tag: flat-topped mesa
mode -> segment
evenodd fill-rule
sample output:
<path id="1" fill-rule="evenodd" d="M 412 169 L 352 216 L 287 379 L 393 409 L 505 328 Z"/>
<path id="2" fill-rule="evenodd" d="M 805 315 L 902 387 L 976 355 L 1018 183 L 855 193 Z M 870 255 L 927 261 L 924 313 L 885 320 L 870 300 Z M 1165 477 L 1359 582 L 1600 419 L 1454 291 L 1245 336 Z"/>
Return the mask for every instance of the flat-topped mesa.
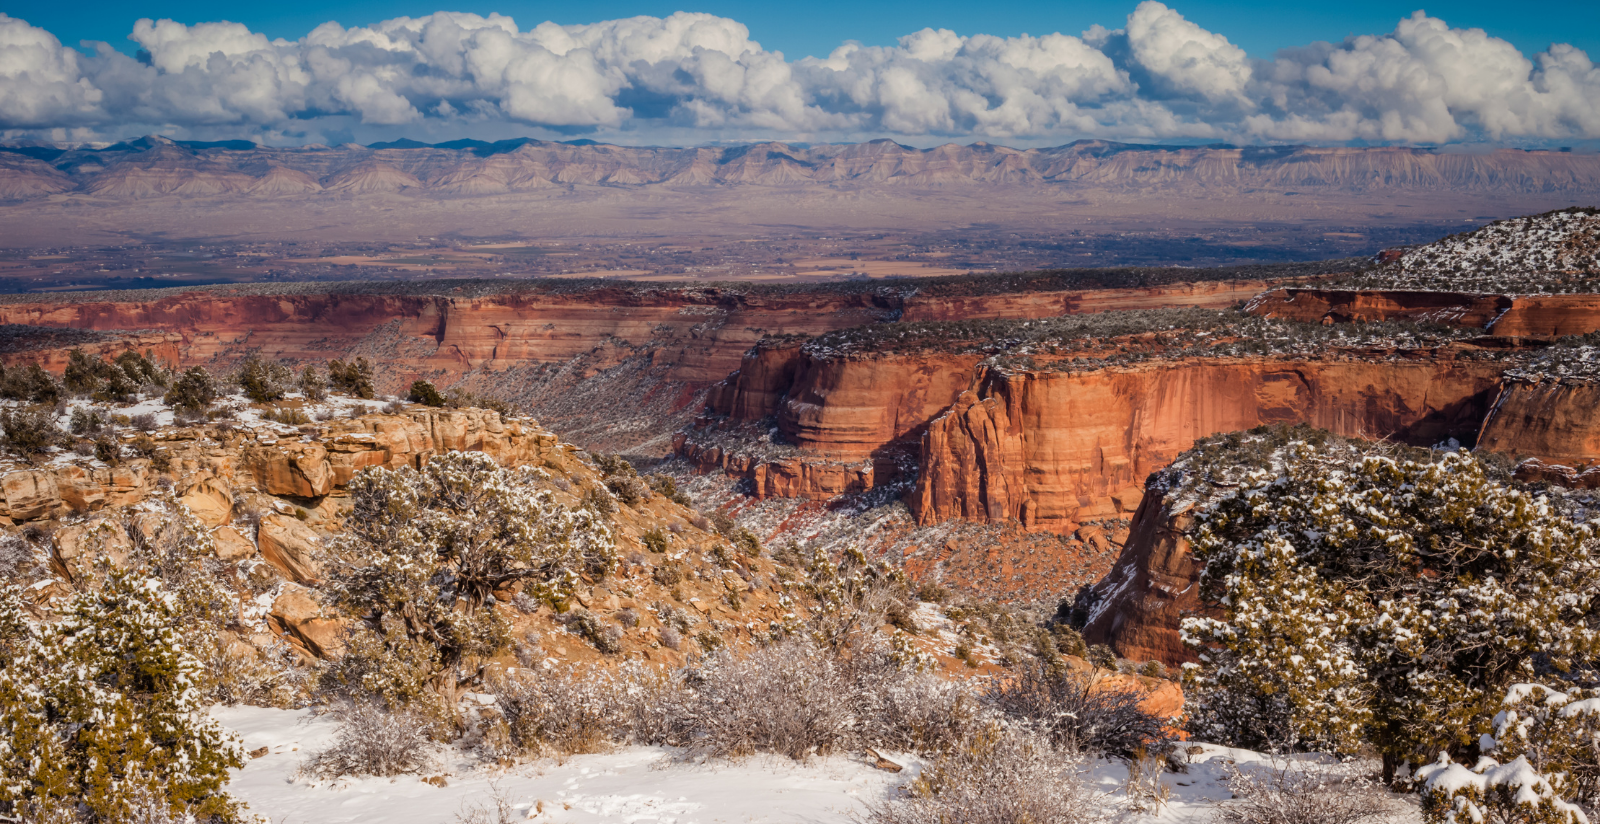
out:
<path id="1" fill-rule="evenodd" d="M 1405 324 L 1370 324 L 1355 332 L 1195 309 L 1031 321 L 884 325 L 835 333 L 803 343 L 772 343 L 748 352 L 740 372 L 712 391 L 708 415 L 678 437 L 677 452 L 699 466 L 749 477 L 759 496 L 822 497 L 899 482 L 908 485 L 907 505 L 923 526 L 954 519 L 986 523 L 1017 521 L 1028 528 L 1069 534 L 1085 522 L 1128 516 L 1140 506 L 1144 479 L 1203 436 L 1269 423 L 1306 422 L 1342 433 L 1429 444 L 1475 436 L 1500 384 L 1504 352 L 1448 340 L 1471 335 L 1462 329 L 1423 332 Z"/>
<path id="2" fill-rule="evenodd" d="M 1309 288 L 1285 288 L 1265 293 L 1250 302 L 1246 311 L 1259 315 L 1322 323 L 1405 320 L 1475 327 L 1504 338 L 1551 337 L 1585 334 L 1600 329 L 1600 209 L 1571 208 L 1496 222 L 1428 244 L 1383 253 L 1369 265 Z"/>
<path id="3" fill-rule="evenodd" d="M 359 146 L 279 148 L 246 145 L 210 146 L 151 137 L 97 149 L 0 151 L 0 198 L 23 200 L 70 192 L 104 199 L 358 197 L 401 192 L 409 196 L 501 196 L 582 186 L 695 188 L 708 185 L 785 187 L 824 186 L 877 190 L 962 186 L 1032 189 L 1067 186 L 1145 192 L 1155 186 L 1167 191 L 1222 194 L 1267 190 L 1535 194 L 1600 192 L 1600 163 L 1590 154 L 1511 150 L 1467 157 L 1414 148 L 1174 147 L 1079 141 L 1065 146 L 1020 150 L 984 144 L 919 149 L 891 143 L 788 145 L 776 142 L 716 148 L 632 147 L 602 144 L 578 145 L 523 139 L 465 146 Z"/>

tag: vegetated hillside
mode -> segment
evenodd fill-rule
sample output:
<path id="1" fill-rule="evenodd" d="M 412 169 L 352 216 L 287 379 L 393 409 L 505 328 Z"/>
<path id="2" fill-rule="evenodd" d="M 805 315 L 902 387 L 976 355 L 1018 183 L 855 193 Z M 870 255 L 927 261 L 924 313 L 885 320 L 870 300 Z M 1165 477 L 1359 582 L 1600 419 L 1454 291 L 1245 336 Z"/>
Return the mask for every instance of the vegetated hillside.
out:
<path id="1" fill-rule="evenodd" d="M 0 747 L 14 753 L 37 741 L 51 757 L 7 761 L 0 815 L 108 824 L 131 808 L 149 821 L 242 821 L 227 784 L 271 746 L 245 752 L 204 710 L 213 704 L 314 708 L 338 723 L 290 783 L 411 775 L 437 787 L 537 759 L 636 744 L 671 748 L 680 758 L 733 760 L 765 752 L 801 761 L 869 748 L 939 757 L 969 739 L 991 745 L 1007 717 L 1047 723 L 1025 742 L 1058 779 L 1084 757 L 1131 757 L 1159 741 L 1181 709 L 1181 690 L 1163 674 L 1084 647 L 1074 631 L 916 584 L 851 547 L 836 553 L 794 543 L 768 548 L 721 513 L 700 514 L 666 476 L 641 476 L 624 459 L 567 445 L 531 420 L 481 408 L 446 406 L 430 386 L 412 388 L 427 404 L 370 405 L 370 374 L 362 364 L 296 375 L 256 360 L 231 376 L 169 371 L 129 351 L 108 362 L 76 353 L 63 383 L 31 368 L 0 373 L 0 479 L 5 509 L 0 525 L 0 714 Z M 1063 720 L 1043 678 L 1120 724 L 1114 734 Z M 1023 678 L 1022 687 L 989 690 L 987 678 L 1006 667 Z M 873 755 L 880 770 L 903 764 Z"/>
<path id="2" fill-rule="evenodd" d="M 440 197 L 482 197 L 518 192 L 558 191 L 577 185 L 613 187 L 818 186 L 883 189 L 967 185 L 1113 191 L 1184 190 L 1244 193 L 1263 188 L 1301 193 L 1324 191 L 1463 191 L 1493 193 L 1593 193 L 1600 190 L 1600 155 L 1506 149 L 1487 155 L 1450 155 L 1426 149 L 1273 147 L 1260 148 L 1143 146 L 1089 140 L 1052 148 L 1021 150 L 981 143 L 917 149 L 882 140 L 861 144 L 799 146 L 771 143 L 731 147 L 651 148 L 522 140 L 467 146 L 309 146 L 281 150 L 241 143 L 222 146 L 178 142 L 152 136 L 100 149 L 8 147 L 0 151 L 0 195 L 10 199 L 36 198 L 72 191 L 103 198 L 199 197 L 324 199 L 399 193 Z"/>
<path id="3" fill-rule="evenodd" d="M 1401 289 L 1517 295 L 1539 295 L 1595 292 L 1600 285 L 1600 210 L 1593 208 L 1573 208 L 1493 222 L 1483 227 L 1380 258 L 1380 265 L 1329 284 L 1360 289 Z"/>

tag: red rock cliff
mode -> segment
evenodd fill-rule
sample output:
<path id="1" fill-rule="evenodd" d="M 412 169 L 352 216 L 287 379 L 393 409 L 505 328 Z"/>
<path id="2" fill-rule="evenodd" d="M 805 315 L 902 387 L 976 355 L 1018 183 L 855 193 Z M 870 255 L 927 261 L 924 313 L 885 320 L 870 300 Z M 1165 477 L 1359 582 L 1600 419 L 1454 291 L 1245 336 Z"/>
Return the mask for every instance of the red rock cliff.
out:
<path id="1" fill-rule="evenodd" d="M 1408 362 L 1233 360 L 1161 361 L 1082 373 L 1054 372 L 989 372 L 932 423 L 923 437 L 917 490 L 907 501 L 922 524 L 957 518 L 980 521 L 1019 520 L 1026 526 L 1066 532 L 1082 521 L 1130 513 L 1139 507 L 1145 478 L 1204 436 L 1278 422 L 1304 422 L 1343 434 L 1432 444 L 1451 436 L 1471 438 L 1499 382 L 1499 366 L 1443 356 L 1438 360 Z"/>
<path id="2" fill-rule="evenodd" d="M 1414 320 L 1482 328 L 1495 335 L 1510 337 L 1554 337 L 1600 331 L 1600 295 L 1588 294 L 1513 296 L 1486 294 L 1393 290 L 1352 290 L 1285 288 L 1266 291 L 1249 302 L 1246 310 L 1253 314 L 1310 322 L 1342 323 L 1356 321 Z"/>
<path id="3" fill-rule="evenodd" d="M 1513 380 L 1507 382 L 1485 420 L 1478 441 L 1479 447 L 1515 458 L 1533 458 L 1545 463 L 1580 469 L 1600 458 L 1600 384 L 1589 381 L 1567 380 Z"/>

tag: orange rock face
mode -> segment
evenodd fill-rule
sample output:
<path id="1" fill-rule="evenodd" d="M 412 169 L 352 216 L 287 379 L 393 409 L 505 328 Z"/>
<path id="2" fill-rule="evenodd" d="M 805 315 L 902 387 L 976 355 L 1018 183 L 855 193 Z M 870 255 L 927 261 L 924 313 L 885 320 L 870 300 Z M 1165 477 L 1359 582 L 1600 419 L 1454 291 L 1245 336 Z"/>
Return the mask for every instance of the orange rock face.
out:
<path id="1" fill-rule="evenodd" d="M 1199 608 L 1197 589 L 1199 571 L 1189 550 L 1186 532 L 1192 524 L 1192 509 L 1148 494 L 1135 515 L 1127 543 L 1111 572 L 1095 588 L 1102 594 L 1083 632 L 1087 643 L 1109 645 L 1122 657 L 1137 661 L 1159 661 L 1170 667 L 1197 660 L 1178 635 L 1183 616 Z"/>
<path id="2" fill-rule="evenodd" d="M 1287 288 L 1268 291 L 1251 300 L 1246 309 L 1252 314 L 1311 322 L 1341 323 L 1355 321 L 1414 320 L 1482 328 L 1491 334 L 1507 337 L 1553 337 L 1588 333 L 1600 329 L 1600 295 L 1588 294 L 1515 296 L 1463 293 L 1389 290 L 1346 290 Z"/>
<path id="3" fill-rule="evenodd" d="M 1600 383 L 1550 380 L 1544 381 L 1512 380 L 1507 382 L 1484 423 L 1478 442 L 1480 447 L 1515 458 L 1534 458 L 1546 464 L 1555 464 L 1579 470 L 1600 459 Z"/>
<path id="4" fill-rule="evenodd" d="M 209 524 L 223 523 L 231 509 L 231 491 L 255 490 L 273 495 L 312 499 L 341 491 L 355 473 L 372 465 L 393 469 L 419 465 L 435 454 L 449 450 L 482 451 L 508 467 L 539 463 L 555 446 L 554 434 L 520 421 L 504 421 L 495 411 L 479 409 L 414 409 L 403 415 L 373 415 L 319 424 L 317 440 L 307 443 L 267 437 L 261 440 L 232 435 L 232 440 L 158 440 L 188 485 L 183 491 L 184 499 Z M 0 478 L 0 515 L 18 521 L 50 518 L 139 502 L 154 493 L 157 474 L 150 469 L 149 460 L 141 457 L 113 467 L 86 468 L 74 465 L 12 471 Z"/>
<path id="5" fill-rule="evenodd" d="M 984 521 L 1015 519 L 1030 527 L 1070 532 L 1082 521 L 1131 514 L 1139 507 L 1145 478 L 1204 436 L 1272 423 L 1308 423 L 1340 433 L 1430 445 L 1452 436 L 1470 438 L 1500 382 L 1497 365 L 1447 359 L 1433 361 L 1368 363 L 1359 361 L 1199 360 L 1164 361 L 1084 373 L 1052 372 L 988 373 L 930 425 L 923 439 L 917 490 L 907 502 L 924 525 L 954 518 Z"/>

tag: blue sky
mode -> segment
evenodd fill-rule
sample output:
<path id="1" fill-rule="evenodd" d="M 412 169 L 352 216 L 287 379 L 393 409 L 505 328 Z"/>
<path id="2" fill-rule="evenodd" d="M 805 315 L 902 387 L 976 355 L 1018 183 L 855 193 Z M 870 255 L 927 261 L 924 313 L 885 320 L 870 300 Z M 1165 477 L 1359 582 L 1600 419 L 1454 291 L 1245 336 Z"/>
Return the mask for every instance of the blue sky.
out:
<path id="1" fill-rule="evenodd" d="M 713 0 L 684 4 L 631 0 L 598 0 L 589 3 L 479 2 L 438 3 L 431 0 L 352 0 L 222 4 L 206 0 L 91 0 L 69 3 L 46 0 L 12 0 L 0 10 L 51 31 L 69 46 L 81 40 L 102 40 L 131 53 L 136 47 L 126 38 L 138 17 L 167 18 L 190 24 L 224 19 L 244 24 L 271 37 L 297 38 L 324 21 L 335 20 L 346 26 L 363 25 L 398 16 L 419 16 L 442 10 L 509 14 L 525 29 L 546 20 L 570 25 L 637 15 L 665 16 L 679 10 L 707 12 L 746 23 L 754 40 L 793 59 L 826 53 L 845 40 L 857 40 L 869 45 L 891 45 L 898 37 L 925 27 L 952 29 L 961 35 L 1076 34 L 1094 24 L 1118 29 L 1134 5 L 1130 0 L 1097 0 L 1070 3 L 933 0 L 817 0 L 803 3 L 759 3 Z M 1544 0 L 1529 4 L 1467 0 L 1418 4 L 1380 0 L 1343 0 L 1339 2 L 1216 2 L 1212 0 L 1178 0 L 1168 4 L 1202 27 L 1224 35 L 1255 57 L 1268 58 L 1278 49 L 1323 40 L 1337 42 L 1352 34 L 1382 34 L 1391 31 L 1398 20 L 1421 8 L 1457 28 L 1481 28 L 1531 55 L 1556 42 L 1568 42 L 1593 55 L 1600 51 L 1600 3 L 1595 0 Z"/>
<path id="2" fill-rule="evenodd" d="M 1600 147 L 1600 0 L 1552 0 L 1520 5 L 1461 0 L 1421 8 L 1376 0 L 1290 4 L 1209 0 L 1098 0 L 1069 4 L 932 0 L 827 0 L 782 4 L 707 0 L 694 8 L 632 0 L 557 5 L 519 0 L 475 0 L 462 6 L 428 0 L 220 4 L 187 0 L 55 2 L 20 0 L 0 12 L 0 139 L 99 141 L 149 133 L 204 140 L 246 138 L 275 145 L 380 140 L 583 136 L 623 143 L 691 144 L 770 139 L 817 143 L 888 137 L 919 145 L 980 139 L 1017 146 L 1058 144 L 1082 138 L 1175 143 Z M 81 47 L 86 40 L 111 43 L 112 50 Z"/>

